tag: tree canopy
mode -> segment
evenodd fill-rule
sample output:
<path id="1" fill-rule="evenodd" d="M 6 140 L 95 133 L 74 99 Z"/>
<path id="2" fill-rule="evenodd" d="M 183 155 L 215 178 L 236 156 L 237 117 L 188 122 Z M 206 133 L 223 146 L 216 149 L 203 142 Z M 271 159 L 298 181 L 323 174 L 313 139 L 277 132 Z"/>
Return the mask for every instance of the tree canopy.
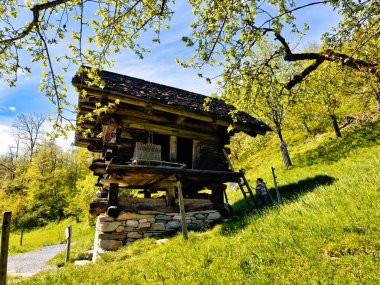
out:
<path id="1" fill-rule="evenodd" d="M 270 61 L 279 55 L 289 62 L 307 61 L 308 65 L 297 74 L 288 78 L 285 88 L 290 89 L 326 61 L 338 62 L 379 79 L 380 75 L 378 58 L 368 58 L 360 52 L 378 42 L 380 6 L 377 1 L 332 0 L 299 2 L 291 0 L 249 1 L 231 1 L 189 0 L 195 18 L 191 26 L 191 36 L 184 34 L 183 41 L 195 51 L 189 61 L 180 61 L 183 66 L 199 67 L 208 64 L 217 64 L 223 67 L 223 82 L 227 82 L 232 74 L 249 71 L 253 74 L 259 74 L 263 72 L 262 66 L 267 63 L 255 60 L 256 45 L 269 36 L 277 41 L 281 46 L 266 60 Z M 86 65 L 100 68 L 113 64 L 114 55 L 127 49 L 131 50 L 141 57 L 146 50 L 139 40 L 143 33 L 149 30 L 155 33 L 153 41 L 159 43 L 161 30 L 169 27 L 171 18 L 176 9 L 174 0 L 53 0 L 25 1 L 12 0 L 0 2 L 0 77 L 12 86 L 16 86 L 19 72 L 31 72 L 31 65 L 23 53 L 29 54 L 33 62 L 39 62 L 44 69 L 40 89 L 57 107 L 56 127 L 60 127 L 64 116 L 63 110 L 71 104 L 66 99 L 67 89 L 62 75 L 70 65 L 82 66 Z M 306 9 L 315 9 L 322 5 L 330 5 L 343 18 L 335 30 L 326 32 L 322 49 L 316 52 L 304 52 L 294 49 L 295 45 L 287 40 L 287 36 L 292 33 L 302 36 L 307 30 L 307 25 L 299 27 L 296 20 L 296 12 Z M 343 46 L 349 42 L 356 43 L 351 50 L 343 50 Z M 52 57 L 52 50 L 60 48 L 60 56 Z M 354 36 L 361 34 L 361 42 L 354 42 Z M 93 84 L 103 85 L 94 75 Z"/>

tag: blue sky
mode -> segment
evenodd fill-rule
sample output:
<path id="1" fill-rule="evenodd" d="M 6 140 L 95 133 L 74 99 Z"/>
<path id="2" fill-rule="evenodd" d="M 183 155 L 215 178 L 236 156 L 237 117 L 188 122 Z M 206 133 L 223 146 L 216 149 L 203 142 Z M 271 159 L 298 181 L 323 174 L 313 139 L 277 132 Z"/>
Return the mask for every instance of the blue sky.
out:
<path id="1" fill-rule="evenodd" d="M 186 59 L 191 54 L 191 50 L 185 47 L 181 40 L 182 36 L 190 36 L 189 24 L 194 20 L 190 9 L 184 1 L 177 1 L 176 12 L 173 17 L 170 31 L 163 31 L 161 38 L 161 44 L 151 44 L 152 33 L 143 34 L 143 40 L 152 52 L 145 55 L 143 60 L 138 59 L 132 52 L 126 51 L 116 56 L 116 64 L 111 71 L 131 76 L 207 95 L 216 92 L 216 87 L 207 83 L 196 75 L 199 71 L 181 67 L 175 63 L 174 58 Z M 39 65 L 32 65 L 33 71 L 32 75 L 19 74 L 19 80 L 16 88 L 9 88 L 4 82 L 0 81 L 0 154 L 7 151 L 8 145 L 12 144 L 11 125 L 18 114 L 39 113 L 53 115 L 54 107 L 44 95 L 38 91 L 41 78 Z M 322 34 L 337 24 L 339 19 L 329 6 L 317 5 L 296 13 L 299 23 L 307 22 L 311 25 L 307 35 L 300 44 L 301 48 L 313 42 L 318 42 Z M 71 85 L 71 78 L 76 70 L 76 66 L 64 75 L 69 92 L 67 97 L 71 103 L 76 104 L 77 96 Z M 72 133 L 67 141 L 59 140 L 60 145 L 67 148 L 73 140 Z M 218 70 L 208 67 L 201 71 L 205 74 L 218 74 Z M 48 130 L 51 126 L 47 123 L 44 127 Z M 306 1 L 298 1 L 304 5 Z"/>

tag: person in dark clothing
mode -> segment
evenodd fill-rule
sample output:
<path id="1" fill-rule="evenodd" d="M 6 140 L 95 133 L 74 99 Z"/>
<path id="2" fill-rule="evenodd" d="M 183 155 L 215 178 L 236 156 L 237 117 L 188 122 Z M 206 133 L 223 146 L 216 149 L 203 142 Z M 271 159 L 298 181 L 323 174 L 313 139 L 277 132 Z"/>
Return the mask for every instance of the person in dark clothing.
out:
<path id="1" fill-rule="evenodd" d="M 267 203 L 267 189 L 266 185 L 261 177 L 256 180 L 257 187 L 256 185 L 256 200 L 259 201 L 260 201 L 262 207 L 265 207 Z"/>

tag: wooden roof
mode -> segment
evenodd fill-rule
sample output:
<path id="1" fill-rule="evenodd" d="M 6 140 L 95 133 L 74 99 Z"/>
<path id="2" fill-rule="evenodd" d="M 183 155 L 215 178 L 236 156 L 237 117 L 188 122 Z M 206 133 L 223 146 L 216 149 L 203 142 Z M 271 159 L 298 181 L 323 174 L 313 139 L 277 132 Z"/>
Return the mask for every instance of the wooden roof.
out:
<path id="1" fill-rule="evenodd" d="M 82 88 L 99 90 L 123 97 L 131 98 L 155 104 L 160 104 L 184 111 L 198 114 L 232 123 L 233 119 L 230 113 L 236 109 L 232 106 L 227 104 L 222 100 L 164 85 L 155 83 L 132 77 L 107 71 L 100 71 L 98 73 L 105 85 L 104 88 L 89 86 L 85 83 L 86 79 L 85 75 L 75 75 L 72 80 L 73 85 Z M 238 124 L 253 129 L 254 133 L 265 134 L 266 131 L 271 131 L 269 126 L 244 112 L 239 111 L 234 116 Z M 206 98 L 208 102 L 208 108 L 204 107 Z"/>

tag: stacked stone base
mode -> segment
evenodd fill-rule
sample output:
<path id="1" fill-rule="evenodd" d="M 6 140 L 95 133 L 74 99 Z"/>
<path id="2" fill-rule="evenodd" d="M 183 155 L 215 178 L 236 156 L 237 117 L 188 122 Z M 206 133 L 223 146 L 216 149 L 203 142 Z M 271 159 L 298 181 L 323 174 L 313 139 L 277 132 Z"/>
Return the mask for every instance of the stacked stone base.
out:
<path id="1" fill-rule="evenodd" d="M 181 230 L 181 217 L 179 213 L 164 213 L 153 211 L 140 211 L 137 213 L 125 212 L 121 212 L 117 218 L 111 217 L 106 214 L 101 214 L 97 219 L 95 236 L 93 261 L 96 260 L 100 253 L 107 251 L 113 251 L 118 249 L 122 246 L 132 243 L 139 239 L 147 237 L 158 236 L 167 233 Z M 222 221 L 222 218 L 218 211 L 213 210 L 190 212 L 186 213 L 186 223 L 189 230 L 199 231 L 207 229 L 216 223 Z"/>

